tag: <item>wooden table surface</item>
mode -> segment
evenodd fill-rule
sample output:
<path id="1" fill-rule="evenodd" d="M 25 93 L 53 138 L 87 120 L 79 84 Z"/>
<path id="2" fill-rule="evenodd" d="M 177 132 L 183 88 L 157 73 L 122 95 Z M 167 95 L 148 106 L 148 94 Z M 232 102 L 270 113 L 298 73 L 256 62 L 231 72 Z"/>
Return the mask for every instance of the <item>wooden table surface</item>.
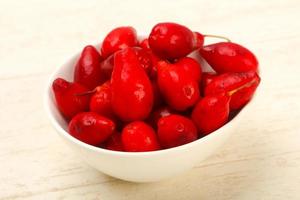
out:
<path id="1" fill-rule="evenodd" d="M 0 186 L 0 200 L 25 199 L 138 199 L 179 199 L 300 199 L 300 60 L 300 4 L 299 0 L 249 1 L 186 1 L 119 1 L 115 0 L 97 1 L 70 1 L 39 1 L 35 0 L 21 1 L 0 1 Z M 132 25 L 140 32 L 148 33 L 154 24 L 162 21 L 176 21 L 201 32 L 229 36 L 232 40 L 245 45 L 255 52 L 260 62 L 262 81 L 255 100 L 251 106 L 252 112 L 246 114 L 233 135 L 224 146 L 217 151 L 213 156 L 185 174 L 158 183 L 140 184 L 125 182 L 104 175 L 83 163 L 62 141 L 51 126 L 43 109 L 42 98 L 46 81 L 50 73 L 68 58 L 88 44 L 99 42 L 108 31 L 119 25 Z"/>

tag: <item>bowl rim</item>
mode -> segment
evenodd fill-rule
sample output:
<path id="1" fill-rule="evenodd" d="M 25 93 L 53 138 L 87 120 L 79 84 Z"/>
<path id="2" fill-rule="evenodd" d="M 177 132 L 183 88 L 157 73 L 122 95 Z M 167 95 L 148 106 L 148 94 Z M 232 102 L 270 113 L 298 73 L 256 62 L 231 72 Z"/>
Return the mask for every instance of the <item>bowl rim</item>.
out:
<path id="1" fill-rule="evenodd" d="M 81 52 L 77 52 L 77 53 L 70 57 L 61 65 L 54 70 L 51 74 L 47 80 L 46 84 L 46 88 L 44 90 L 43 100 L 44 108 L 49 119 L 51 123 L 55 128 L 60 135 L 80 147 L 99 153 L 113 156 L 132 157 L 148 157 L 174 153 L 181 151 L 185 151 L 191 148 L 196 145 L 199 145 L 204 142 L 211 140 L 221 134 L 222 134 L 223 130 L 231 127 L 239 121 L 241 117 L 237 117 L 247 111 L 249 106 L 252 104 L 256 96 L 256 91 L 251 99 L 232 119 L 228 122 L 216 130 L 207 135 L 192 142 L 182 145 L 175 147 L 153 151 L 143 152 L 132 152 L 118 151 L 110 150 L 102 148 L 87 144 L 79 140 L 72 136 L 65 130 L 60 126 L 57 120 L 54 116 L 49 106 L 51 101 L 50 95 L 52 94 L 52 84 L 55 79 L 59 77 L 58 74 L 61 68 L 66 65 L 69 61 L 77 59 Z M 92 45 L 95 47 L 97 45 Z M 56 104 L 55 102 L 52 103 Z"/>

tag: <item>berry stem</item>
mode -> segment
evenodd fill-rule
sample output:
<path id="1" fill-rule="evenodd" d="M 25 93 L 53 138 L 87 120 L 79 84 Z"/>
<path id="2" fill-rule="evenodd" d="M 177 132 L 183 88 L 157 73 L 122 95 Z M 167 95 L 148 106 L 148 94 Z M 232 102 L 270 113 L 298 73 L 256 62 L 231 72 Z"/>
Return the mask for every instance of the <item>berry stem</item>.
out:
<path id="1" fill-rule="evenodd" d="M 74 95 L 79 96 L 89 95 L 95 93 L 97 90 L 97 88 L 93 89 L 93 90 L 81 93 L 78 93 Z"/>
<path id="2" fill-rule="evenodd" d="M 227 42 L 231 42 L 231 40 L 229 38 L 222 36 L 207 34 L 202 35 L 205 37 L 209 37 L 223 39 L 227 41 Z"/>
<path id="3" fill-rule="evenodd" d="M 239 91 L 244 88 L 249 87 L 250 87 L 256 83 L 258 81 L 255 79 L 251 81 L 233 90 L 232 90 L 227 93 L 230 97 L 231 96 L 235 93 Z"/>

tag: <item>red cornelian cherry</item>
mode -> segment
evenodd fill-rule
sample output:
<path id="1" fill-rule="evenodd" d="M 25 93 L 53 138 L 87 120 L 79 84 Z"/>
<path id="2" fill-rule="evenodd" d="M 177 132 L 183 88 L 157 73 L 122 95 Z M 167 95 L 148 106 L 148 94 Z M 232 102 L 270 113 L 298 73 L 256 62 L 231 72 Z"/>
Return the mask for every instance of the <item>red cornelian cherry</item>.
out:
<path id="1" fill-rule="evenodd" d="M 152 82 L 151 80 L 153 92 L 153 108 L 156 108 L 163 104 L 163 98 L 159 89 L 159 87 L 156 80 L 153 80 Z"/>
<path id="2" fill-rule="evenodd" d="M 160 60 L 160 59 L 157 55 L 156 56 L 150 48 L 149 44 L 148 39 L 145 39 L 141 41 L 140 46 L 142 48 L 146 51 L 147 51 L 147 52 L 150 57 L 151 61 L 151 65 L 150 72 L 149 74 L 151 79 L 156 79 L 157 75 L 157 70 L 156 66 L 157 64 Z"/>
<path id="3" fill-rule="evenodd" d="M 202 73 L 201 84 L 201 93 L 204 97 L 204 91 L 206 87 L 213 79 L 213 78 L 217 76 L 218 75 L 214 72 L 204 72 Z"/>
<path id="4" fill-rule="evenodd" d="M 159 150 L 160 148 L 157 138 L 156 134 L 152 127 L 141 121 L 135 121 L 125 126 L 122 132 L 122 141 L 125 151 L 132 152 L 142 152 Z"/>
<path id="5" fill-rule="evenodd" d="M 143 39 L 143 40 L 139 42 L 139 46 L 144 49 L 147 50 L 151 50 L 149 43 L 149 42 L 148 38 L 147 38 Z"/>
<path id="6" fill-rule="evenodd" d="M 185 57 L 180 59 L 176 62 L 176 66 L 177 65 L 184 69 L 184 71 L 192 77 L 198 82 L 201 80 L 201 73 L 202 75 L 201 65 L 194 59 L 189 57 Z"/>
<path id="7" fill-rule="evenodd" d="M 152 69 L 152 58 L 150 52 L 139 47 L 133 47 L 134 50 L 140 63 L 142 67 L 147 72 L 145 73 L 150 74 Z M 105 78 L 105 80 L 110 80 L 114 65 L 114 54 L 111 55 L 103 61 L 101 62 L 100 66 L 102 73 Z"/>
<path id="8" fill-rule="evenodd" d="M 199 48 L 202 47 L 204 44 L 204 38 L 205 36 L 198 32 L 194 32 L 194 37 L 196 38 L 196 42 L 197 42 L 195 46 L 197 47 L 195 48 Z"/>
<path id="9" fill-rule="evenodd" d="M 159 88 L 165 100 L 169 106 L 175 110 L 179 111 L 183 111 L 192 106 L 197 102 L 200 96 L 199 88 L 198 83 L 191 75 L 186 73 L 186 71 L 182 68 L 181 64 L 175 64 L 177 63 L 172 64 L 165 61 L 159 61 L 158 64 L 158 75 L 157 79 Z"/>
<path id="10" fill-rule="evenodd" d="M 138 45 L 137 34 L 136 36 L 136 31 L 133 27 L 127 26 L 123 26 L 125 27 L 118 27 L 114 29 L 110 32 L 108 34 L 105 38 L 102 43 L 101 52 L 102 57 L 105 58 L 119 50 L 121 50 L 129 47 L 133 47 Z"/>
<path id="11" fill-rule="evenodd" d="M 199 50 L 200 54 L 217 73 L 236 72 L 258 71 L 258 62 L 255 56 L 251 51 L 244 47 L 238 44 L 230 42 L 221 42 L 212 44 L 205 46 Z"/>
<path id="12" fill-rule="evenodd" d="M 115 131 L 107 140 L 105 143 L 104 147 L 109 150 L 120 151 L 124 151 L 124 149 L 122 141 L 121 135 L 120 133 Z"/>
<path id="13" fill-rule="evenodd" d="M 183 116 L 175 114 L 171 114 L 166 116 L 159 119 L 158 124 L 158 138 L 161 145 L 165 148 L 169 148 L 178 146 L 189 143 L 197 139 L 198 138 L 197 129 L 193 122 L 189 119 Z"/>
<path id="14" fill-rule="evenodd" d="M 111 85 L 109 81 L 106 82 L 96 88 L 96 92 L 92 95 L 89 106 L 90 110 L 90 111 L 95 112 L 103 116 L 110 118 L 114 118 L 114 115 L 111 102 Z"/>
<path id="15" fill-rule="evenodd" d="M 115 130 L 115 126 L 114 122 L 109 119 L 95 113 L 91 112 L 82 112 L 73 117 L 69 124 L 69 134 L 81 141 L 91 145 L 98 145 L 105 141 L 114 131 Z"/>
<path id="16" fill-rule="evenodd" d="M 128 122 L 146 119 L 150 113 L 153 105 L 153 91 L 151 83 L 145 71 L 142 67 L 134 51 L 131 47 L 124 50 L 115 53 L 114 67 L 112 75 L 111 83 L 112 101 L 112 105 L 114 112 L 118 117 L 124 121 Z"/>
<path id="17" fill-rule="evenodd" d="M 152 62 L 152 59 L 150 54 L 149 51 L 139 47 L 135 47 L 132 49 L 134 49 L 138 59 L 141 65 L 148 75 L 149 74 L 151 73 Z"/>
<path id="18" fill-rule="evenodd" d="M 200 45 L 204 43 L 197 40 L 200 38 L 198 34 L 194 33 L 186 27 L 182 25 L 174 23 L 159 23 L 153 27 L 148 39 L 149 40 L 149 44 L 154 53 L 160 57 L 164 59 L 174 60 L 179 58 L 184 57 L 190 53 L 194 50 L 200 47 Z"/>
<path id="19" fill-rule="evenodd" d="M 176 112 L 170 108 L 166 106 L 162 106 L 164 107 L 160 107 L 153 111 L 150 116 L 147 120 L 148 123 L 152 125 L 152 127 L 156 128 L 157 126 L 157 124 L 160 118 L 173 114 L 177 113 Z"/>
<path id="20" fill-rule="evenodd" d="M 101 71 L 100 66 L 101 59 L 100 55 L 96 49 L 96 48 L 90 45 L 89 45 L 84 48 L 78 61 L 75 67 L 74 76 L 74 81 L 83 85 L 89 89 L 93 89 L 97 86 L 105 82 L 105 80 Z"/>
<path id="21" fill-rule="evenodd" d="M 109 56 L 100 63 L 100 68 L 102 73 L 105 80 L 110 80 L 114 65 L 114 54 L 113 54 Z"/>
<path id="22" fill-rule="evenodd" d="M 78 83 L 72 83 L 65 80 L 61 78 L 57 78 L 57 79 L 53 81 L 52 88 L 55 95 L 56 103 L 57 103 L 57 107 L 64 117 L 68 120 L 70 119 L 78 113 L 86 111 L 88 111 L 89 105 L 90 96 L 88 95 L 76 95 L 82 93 L 89 91 L 88 90 L 88 89 L 80 84 Z"/>
<path id="23" fill-rule="evenodd" d="M 196 125 L 201 136 L 202 135 L 206 135 L 214 131 L 222 126 L 228 121 L 229 111 L 229 105 L 230 97 L 226 95 L 221 94 L 219 95 L 207 96 L 203 98 L 197 103 L 192 112 L 192 119 Z"/>
<path id="24" fill-rule="evenodd" d="M 253 71 L 248 71 L 250 72 L 234 73 L 226 73 L 213 77 L 211 81 L 205 88 L 205 94 L 206 96 L 225 93 L 230 96 L 231 96 L 230 105 L 230 109 L 236 110 L 241 108 L 249 102 L 253 95 L 260 82 L 260 78 L 257 74 L 257 73 Z"/>

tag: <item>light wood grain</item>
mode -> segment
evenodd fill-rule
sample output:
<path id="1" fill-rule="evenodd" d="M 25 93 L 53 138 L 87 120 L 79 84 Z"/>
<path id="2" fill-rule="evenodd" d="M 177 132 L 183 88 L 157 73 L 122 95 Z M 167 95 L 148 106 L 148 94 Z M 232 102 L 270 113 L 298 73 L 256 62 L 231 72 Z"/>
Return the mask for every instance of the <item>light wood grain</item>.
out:
<path id="1" fill-rule="evenodd" d="M 300 2 L 296 0 L 252 1 L 154 1 L 145 2 L 139 1 L 70 1 L 39 1 L 35 0 L 21 1 L 0 1 L 0 112 L 0 200 L 32 199 L 151 199 L 300 199 L 300 68 L 299 63 L 300 53 L 299 49 L 300 43 Z M 51 72 L 86 44 L 99 42 L 107 31 L 118 25 L 133 25 L 141 32 L 148 33 L 152 25 L 161 21 L 177 21 L 202 32 L 229 36 L 232 40 L 245 45 L 255 52 L 260 62 L 262 81 L 254 103 L 234 134 L 224 146 L 211 157 L 187 173 L 159 183 L 139 184 L 124 182 L 104 175 L 86 165 L 64 144 L 52 128 L 43 110 L 42 97 L 45 82 Z"/>

